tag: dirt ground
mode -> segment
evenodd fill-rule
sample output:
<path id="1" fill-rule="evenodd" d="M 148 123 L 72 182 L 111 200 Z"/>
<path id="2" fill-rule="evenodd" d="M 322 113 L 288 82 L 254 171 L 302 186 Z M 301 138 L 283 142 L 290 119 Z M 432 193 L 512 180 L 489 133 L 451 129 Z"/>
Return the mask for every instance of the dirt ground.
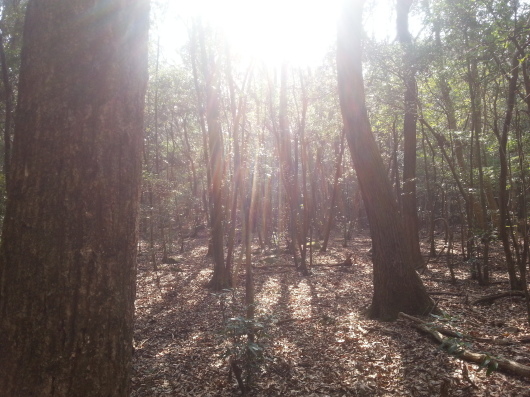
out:
<path id="1" fill-rule="evenodd" d="M 364 314 L 372 295 L 370 248 L 370 239 L 364 234 L 358 236 L 344 249 L 340 241 L 333 241 L 326 254 L 313 252 L 313 263 L 319 265 L 337 264 L 352 253 L 353 267 L 314 266 L 310 277 L 302 277 L 294 269 L 289 254 L 255 253 L 253 257 L 258 317 L 272 316 L 265 352 L 268 358 L 256 374 L 247 396 L 530 396 L 530 379 L 495 371 L 488 376 L 486 369 L 464 361 L 450 354 L 428 335 L 421 333 L 406 320 L 385 323 L 369 320 Z M 231 341 L 223 338 L 224 320 L 243 315 L 244 271 L 240 272 L 236 291 L 221 295 L 211 293 L 205 286 L 211 276 L 212 263 L 206 256 L 207 236 L 185 242 L 185 252 L 171 256 L 177 264 L 159 264 L 156 272 L 145 253 L 139 256 L 132 396 L 233 396 L 242 394 L 234 376 L 230 377 L 228 360 L 223 355 Z M 431 295 L 446 316 L 424 319 L 473 337 L 510 339 L 516 342 L 508 346 L 469 339 L 463 347 L 493 357 L 504 357 L 530 366 L 530 343 L 524 341 L 530 334 L 523 297 L 509 297 L 496 300 L 489 304 L 473 304 L 478 297 L 509 290 L 500 252 L 491 254 L 493 285 L 481 288 L 470 276 L 469 266 L 456 259 L 457 284 L 451 285 L 445 256 L 430 261 L 422 278 L 429 292 L 448 293 Z"/>

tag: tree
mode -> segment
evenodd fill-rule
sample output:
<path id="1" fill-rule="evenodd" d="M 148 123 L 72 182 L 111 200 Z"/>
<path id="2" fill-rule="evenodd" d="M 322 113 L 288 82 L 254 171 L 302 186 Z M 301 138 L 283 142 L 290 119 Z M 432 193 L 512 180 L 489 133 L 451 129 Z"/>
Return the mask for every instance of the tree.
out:
<path id="1" fill-rule="evenodd" d="M 281 75 L 279 107 L 279 128 L 276 134 L 278 150 L 278 155 L 280 164 L 282 180 L 287 197 L 289 212 L 290 227 L 289 227 L 295 266 L 305 276 L 309 275 L 304 256 L 299 261 L 298 254 L 302 254 L 301 244 L 305 245 L 305 237 L 303 240 L 300 235 L 300 228 L 298 220 L 299 216 L 299 194 L 297 160 L 296 158 L 293 162 L 292 153 L 294 145 L 295 158 L 297 151 L 297 141 L 293 146 L 291 140 L 291 135 L 288 117 L 287 84 L 287 64 L 283 63 L 281 71 Z"/>
<path id="2" fill-rule="evenodd" d="M 339 23 L 337 51 L 337 68 L 340 103 L 346 135 L 370 225 L 373 248 L 374 293 L 369 315 L 373 318 L 384 319 L 394 319 L 400 311 L 408 313 L 427 314 L 434 306 L 413 266 L 410 253 L 404 237 L 402 223 L 389 179 L 372 132 L 365 103 L 364 84 L 362 75 L 361 42 L 363 0 L 351 0 L 346 2 Z"/>
<path id="3" fill-rule="evenodd" d="M 147 44 L 149 2 L 145 0 L 116 0 L 87 2 L 83 0 L 35 0 L 29 2 L 26 17 L 12 158 L 12 171 L 0 255 L 0 355 L 7 364 L 0 367 L 0 391 L 6 396 L 128 396 L 131 359 L 135 288 L 138 200 L 140 183 L 144 96 L 147 78 Z"/>
<path id="4" fill-rule="evenodd" d="M 423 267 L 423 261 L 420 250 L 417 209 L 416 190 L 416 165 L 417 149 L 416 145 L 417 101 L 418 95 L 417 91 L 416 74 L 414 62 L 414 46 L 411 35 L 408 28 L 408 19 L 413 0 L 398 0 L 396 3 L 397 19 L 397 38 L 403 48 L 403 77 L 405 86 L 404 103 L 405 110 L 403 131 L 404 141 L 403 191 L 402 204 L 404 230 L 411 253 L 414 266 L 417 268 Z"/>
<path id="5" fill-rule="evenodd" d="M 225 171 L 224 148 L 222 129 L 220 118 L 221 114 L 220 98 L 218 84 L 219 77 L 213 52 L 207 48 L 204 29 L 200 20 L 197 26 L 201 53 L 202 69 L 205 84 L 204 109 L 207 129 L 210 183 L 208 187 L 210 200 L 211 245 L 214 264 L 214 271 L 209 285 L 213 290 L 218 291 L 231 287 L 231 272 L 230 263 L 226 263 L 224 257 L 224 235 L 223 182 Z"/>

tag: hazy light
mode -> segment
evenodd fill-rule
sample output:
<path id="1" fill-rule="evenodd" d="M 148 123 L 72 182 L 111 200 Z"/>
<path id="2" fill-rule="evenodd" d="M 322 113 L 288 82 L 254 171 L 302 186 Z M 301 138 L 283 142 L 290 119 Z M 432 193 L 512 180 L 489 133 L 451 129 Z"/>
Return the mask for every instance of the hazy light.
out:
<path id="1" fill-rule="evenodd" d="M 318 63 L 336 40 L 336 28 L 339 0 L 316 1 L 298 0 L 270 0 L 266 1 L 250 0 L 196 0 L 176 1 L 167 2 L 165 12 L 160 16 L 163 20 L 159 23 L 158 32 L 161 36 L 161 42 L 166 49 L 175 48 L 184 43 L 187 38 L 185 22 L 198 15 L 206 22 L 219 29 L 224 33 L 234 52 L 273 65 L 278 65 L 284 60 L 299 66 Z"/>
<path id="2" fill-rule="evenodd" d="M 336 40 L 337 21 L 339 16 L 341 0 L 173 0 L 159 0 L 157 4 L 163 4 L 164 11 L 157 16 L 157 28 L 164 51 L 175 51 L 187 41 L 186 24 L 194 17 L 199 16 L 205 21 L 223 32 L 234 52 L 273 66 L 279 66 L 284 60 L 294 66 L 314 66 L 320 64 L 325 54 L 333 47 Z M 391 15 L 394 4 L 392 0 L 377 1 L 372 13 L 367 7 L 368 14 L 365 20 L 365 29 L 370 37 L 387 38 L 393 23 Z"/>

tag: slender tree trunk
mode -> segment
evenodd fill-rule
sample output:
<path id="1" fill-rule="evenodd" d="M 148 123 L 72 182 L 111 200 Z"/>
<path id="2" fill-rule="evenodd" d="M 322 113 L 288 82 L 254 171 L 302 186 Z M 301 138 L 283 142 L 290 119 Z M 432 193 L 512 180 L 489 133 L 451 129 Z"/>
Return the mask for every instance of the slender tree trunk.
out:
<path id="1" fill-rule="evenodd" d="M 414 53 L 412 39 L 408 27 L 408 16 L 413 0 L 397 0 L 396 6 L 397 12 L 397 37 L 403 48 L 404 68 L 403 72 L 405 87 L 404 104 L 405 108 L 403 134 L 404 136 L 404 155 L 402 205 L 405 234 L 411 254 L 411 259 L 415 268 L 423 267 L 423 260 L 420 249 L 419 240 L 419 233 L 417 209 L 416 184 L 416 163 L 417 139 L 416 135 L 417 113 L 417 90 L 415 73 L 415 67 L 413 63 Z"/>
<path id="2" fill-rule="evenodd" d="M 338 193 L 339 181 L 342 169 L 341 165 L 345 146 L 344 142 L 345 136 L 345 132 L 343 128 L 341 135 L 340 146 L 337 156 L 335 164 L 335 173 L 330 203 L 330 207 L 328 216 L 324 232 L 324 239 L 323 244 L 320 250 L 322 252 L 326 252 L 333 221 L 335 214 L 335 209 L 336 201 Z"/>
<path id="3" fill-rule="evenodd" d="M 525 297 L 527 313 L 527 320 L 530 325 L 530 294 L 527 282 L 527 262 L 530 249 L 527 211 L 527 199 L 525 194 L 527 187 L 526 179 L 527 179 L 525 163 L 525 159 L 523 141 L 521 132 L 521 128 L 517 127 L 517 137 L 519 161 L 519 171 L 521 174 L 521 191 L 522 189 L 521 198 L 521 220 L 522 218 L 521 232 L 523 239 L 523 251 L 521 257 L 521 259 L 518 264 L 519 268 L 521 284 L 525 293 Z"/>
<path id="4" fill-rule="evenodd" d="M 244 96 L 242 95 L 236 104 L 235 84 L 232 76 L 231 63 L 227 64 L 227 76 L 229 85 L 232 123 L 231 133 L 233 148 L 233 171 L 232 194 L 232 200 L 230 206 L 230 228 L 227 246 L 226 263 L 226 267 L 231 271 L 233 259 L 233 252 L 235 241 L 235 235 L 237 219 L 237 206 L 239 191 L 241 184 L 241 161 L 239 140 L 240 130 L 240 125 L 245 106 Z M 227 54 L 227 59 L 230 60 L 230 54 Z"/>
<path id="5" fill-rule="evenodd" d="M 199 50 L 201 37 L 198 31 L 202 28 L 199 21 L 195 20 L 193 24 L 190 35 L 190 51 L 194 86 L 197 97 L 198 121 L 200 127 L 202 138 L 204 163 L 207 164 L 206 169 L 207 187 L 211 186 L 211 177 L 210 160 L 208 142 L 208 132 L 207 130 L 205 116 L 207 109 L 204 91 L 200 84 L 199 75 L 198 58 L 197 51 Z M 211 228 L 212 222 L 211 215 L 213 211 L 212 206 L 211 197 L 205 194 L 204 188 L 202 197 L 203 205 L 208 223 Z"/>
<path id="6" fill-rule="evenodd" d="M 154 197 L 152 184 L 151 180 L 147 182 L 148 187 L 149 207 L 149 252 L 153 266 L 153 270 L 156 271 L 158 270 L 156 258 L 155 242 L 154 233 L 155 218 L 154 211 Z"/>
<path id="7" fill-rule="evenodd" d="M 311 201 L 307 185 L 307 174 L 309 165 L 308 154 L 308 146 L 306 136 L 306 123 L 308 103 L 309 100 L 302 73 L 300 73 L 300 78 L 302 94 L 302 107 L 299 130 L 300 142 L 300 151 L 301 175 L 301 187 L 302 201 L 300 233 L 302 271 L 306 272 L 307 264 L 306 258 L 307 258 L 308 237 L 310 224 L 311 205 Z"/>
<path id="8" fill-rule="evenodd" d="M 503 127 L 501 132 L 496 126 L 498 122 L 495 122 L 494 131 L 496 133 L 499 143 L 499 160 L 500 164 L 499 185 L 499 202 L 500 224 L 499 235 L 503 245 L 510 282 L 511 289 L 516 290 L 520 288 L 520 281 L 516 273 L 516 267 L 511 250 L 510 239 L 508 229 L 509 224 L 508 195 L 507 187 L 508 173 L 508 156 L 507 151 L 508 135 L 511 123 L 515 101 L 516 90 L 519 70 L 519 61 L 517 53 L 512 57 L 511 72 L 508 89 L 507 106 Z"/>
<path id="9" fill-rule="evenodd" d="M 426 291 L 421 280 L 413 268 L 409 249 L 404 238 L 402 222 L 389 180 L 374 137 L 371 130 L 365 103 L 364 85 L 362 73 L 362 12 L 363 0 L 347 1 L 339 25 L 337 55 L 338 81 L 341 110 L 348 142 L 369 221 L 374 251 L 373 257 L 374 273 L 374 293 L 370 310 L 370 317 L 381 319 L 394 319 L 400 311 L 408 313 L 427 314 L 433 309 L 434 305 Z"/>
<path id="10" fill-rule="evenodd" d="M 421 123 L 429 130 L 436 140 L 439 149 L 442 154 L 442 160 L 444 159 L 448 166 L 454 181 L 456 184 L 461 197 L 463 201 L 464 210 L 458 214 L 464 220 L 464 214 L 467 221 L 467 228 L 463 221 L 461 224 L 461 238 L 462 256 L 464 260 L 469 259 L 470 251 L 467 237 L 469 228 L 471 227 L 473 217 L 472 206 L 470 205 L 471 195 L 462 180 L 452 157 L 447 152 L 446 147 L 447 141 L 440 133 L 436 132 L 432 126 L 423 118 L 421 118 Z M 447 195 L 443 190 L 442 195 L 442 218 L 449 219 L 451 215 L 450 207 L 451 208 L 450 198 Z M 441 185 L 444 185 L 443 174 L 442 172 L 442 178 Z"/>
<path id="11" fill-rule="evenodd" d="M 194 236 L 201 221 L 201 201 L 199 191 L 199 185 L 196 167 L 193 157 L 192 149 L 189 140 L 188 131 L 188 127 L 186 121 L 184 121 L 181 127 L 182 131 L 181 138 L 183 141 L 183 145 L 185 149 L 184 154 L 188 161 L 191 173 L 190 178 L 190 190 L 192 194 L 192 209 L 194 213 L 194 219 L 193 230 L 189 233 Z M 176 146 L 174 143 L 174 147 Z"/>
<path id="12" fill-rule="evenodd" d="M 436 257 L 436 251 L 434 234 L 435 230 L 435 217 L 436 201 L 433 192 L 433 185 L 436 185 L 436 175 L 434 166 L 433 168 L 433 177 L 431 182 L 431 175 L 429 172 L 428 162 L 428 158 L 426 146 L 427 137 L 422 124 L 422 147 L 424 163 L 425 183 L 426 189 L 427 205 L 426 205 L 428 213 L 429 219 L 429 257 Z M 430 149 L 432 148 L 429 142 Z"/>
<path id="13" fill-rule="evenodd" d="M 142 0 L 108 0 L 103 14 L 95 3 L 82 0 L 35 0 L 28 3 L 25 27 L 13 152 L 11 182 L 0 252 L 0 353 L 4 364 L 0 368 L 0 393 L 4 396 L 125 396 L 129 395 L 136 272 L 137 220 L 140 187 L 144 100 L 147 77 L 147 46 L 149 19 L 149 2 Z"/>
<path id="14" fill-rule="evenodd" d="M 287 111 L 287 66 L 284 64 L 282 68 L 281 77 L 280 99 L 279 120 L 279 135 L 278 139 L 279 155 L 282 171 L 282 180 L 287 194 L 287 198 L 289 209 L 290 231 L 292 250 L 296 268 L 300 270 L 302 274 L 307 275 L 308 273 L 305 262 L 299 260 L 298 256 L 300 247 L 298 224 L 298 214 L 297 191 L 298 191 L 296 170 L 291 157 L 291 141 Z"/>
<path id="15" fill-rule="evenodd" d="M 521 283 L 523 285 L 525 293 L 527 313 L 527 320 L 530 325 L 530 294 L 527 282 L 527 261 L 529 254 L 529 243 L 530 235 L 529 237 L 530 230 L 528 230 L 527 213 L 526 205 L 527 201 L 525 192 L 527 191 L 525 173 L 523 170 L 525 169 L 524 164 L 525 164 L 522 138 L 520 128 L 518 131 L 518 145 L 520 152 L 519 159 L 520 157 L 520 168 L 522 173 L 523 187 L 523 212 L 522 216 L 525 221 L 523 231 L 524 241 L 523 256 L 523 260 L 520 267 Z M 521 63 L 521 67 L 525 92 L 525 102 L 530 113 L 530 78 L 528 74 L 529 65 L 528 60 L 525 56 Z M 521 48 L 519 53 L 524 54 Z"/>
<path id="16" fill-rule="evenodd" d="M 217 89 L 217 82 L 218 78 L 215 61 L 207 48 L 202 25 L 198 25 L 198 31 L 201 54 L 202 70 L 205 81 L 205 109 L 208 140 L 210 180 L 209 191 L 211 214 L 211 236 L 214 271 L 209 285 L 215 292 L 231 287 L 231 269 L 226 266 L 224 255 L 224 233 L 223 220 L 224 216 L 223 201 L 224 155 L 223 139 L 221 130 L 220 115 L 219 93 Z"/>

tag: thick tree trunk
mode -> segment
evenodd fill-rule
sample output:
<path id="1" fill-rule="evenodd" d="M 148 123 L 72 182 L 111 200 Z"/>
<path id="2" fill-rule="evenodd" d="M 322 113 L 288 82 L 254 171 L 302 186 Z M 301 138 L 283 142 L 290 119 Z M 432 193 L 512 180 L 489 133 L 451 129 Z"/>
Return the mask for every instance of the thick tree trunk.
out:
<path id="1" fill-rule="evenodd" d="M 3 32 L 0 31 L 0 61 L 2 81 L 4 92 L 4 104 L 5 108 L 4 127 L 4 161 L 3 168 L 6 190 L 9 190 L 9 182 L 8 178 L 10 174 L 11 144 L 13 110 L 13 101 L 12 99 L 13 95 L 11 83 L 10 84 L 9 68 L 7 61 L 4 44 L 4 37 Z"/>
<path id="2" fill-rule="evenodd" d="M 400 311 L 408 313 L 427 314 L 434 306 L 423 285 L 421 280 L 413 268 L 410 255 L 404 238 L 401 220 L 390 182 L 387 176 L 369 121 L 365 101 L 361 54 L 362 18 L 362 0 L 346 2 L 339 26 L 337 55 L 338 78 L 340 102 L 346 134 L 369 221 L 374 251 L 373 259 L 374 273 L 374 293 L 370 312 L 371 318 L 386 319 L 395 319 Z"/>
<path id="3" fill-rule="evenodd" d="M 9 196 L 0 252 L 0 353 L 4 363 L 0 368 L 0 394 L 5 396 L 128 396 L 131 360 L 136 268 L 137 220 L 143 134 L 143 111 L 147 72 L 148 0 L 111 0 L 104 3 L 79 0 L 41 0 L 29 2 L 25 27 Z"/>

